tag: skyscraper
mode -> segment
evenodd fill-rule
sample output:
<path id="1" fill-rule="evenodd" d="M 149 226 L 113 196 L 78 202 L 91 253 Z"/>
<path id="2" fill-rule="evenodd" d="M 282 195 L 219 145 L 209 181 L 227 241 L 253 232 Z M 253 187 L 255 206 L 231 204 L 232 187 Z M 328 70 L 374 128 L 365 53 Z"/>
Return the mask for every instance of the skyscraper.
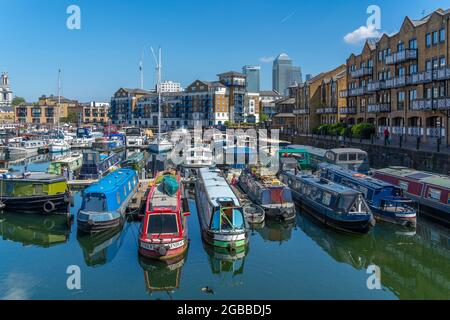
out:
<path id="1" fill-rule="evenodd" d="M 247 65 L 242 68 L 244 76 L 245 74 L 247 78 L 247 91 L 250 92 L 255 93 L 260 92 L 260 70 L 261 70 L 260 66 L 255 66 Z"/>
<path id="2" fill-rule="evenodd" d="M 286 53 L 282 53 L 274 60 L 273 65 L 273 89 L 283 95 L 286 95 L 287 90 L 290 86 L 296 82 L 300 84 L 302 79 L 301 72 L 301 68 L 293 66 L 293 62 Z"/>

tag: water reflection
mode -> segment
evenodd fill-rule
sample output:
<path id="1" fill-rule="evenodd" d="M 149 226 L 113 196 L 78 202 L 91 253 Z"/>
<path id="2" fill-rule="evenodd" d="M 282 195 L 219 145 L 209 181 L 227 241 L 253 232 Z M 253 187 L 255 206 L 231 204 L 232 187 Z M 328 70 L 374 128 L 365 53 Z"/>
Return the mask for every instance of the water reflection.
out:
<path id="1" fill-rule="evenodd" d="M 78 232 L 76 237 L 83 252 L 84 259 L 87 265 L 93 267 L 106 264 L 114 259 L 122 245 L 123 240 L 125 237 L 125 232 L 122 232 L 123 227 L 112 229 L 100 233 L 91 235 Z M 125 227 L 126 231 L 127 227 Z"/>
<path id="2" fill-rule="evenodd" d="M 7 240 L 20 243 L 26 246 L 32 245 L 46 248 L 60 244 L 66 243 L 69 239 L 70 229 L 67 222 L 67 217 L 62 215 L 45 216 L 32 214 L 8 213 L 0 213 L 0 234 L 4 240 Z"/>
<path id="3" fill-rule="evenodd" d="M 226 249 L 214 248 L 207 244 L 203 242 L 203 246 L 208 255 L 208 260 L 212 273 L 212 274 L 220 276 L 223 285 L 230 286 L 239 286 L 243 284 L 236 278 L 244 273 L 245 260 L 248 253 L 248 248 L 240 252 L 232 254 Z"/>
<path id="4" fill-rule="evenodd" d="M 303 231 L 337 262 L 345 263 L 359 270 L 366 270 L 369 265 L 374 264 L 381 268 L 381 283 L 401 299 L 435 299 L 450 298 L 450 231 L 435 225 L 425 220 L 419 220 L 417 228 L 417 234 L 399 231 L 395 226 L 380 223 L 370 234 L 360 237 L 356 237 L 335 232 L 319 226 L 308 217 L 301 214 L 298 218 L 298 223 Z"/>
<path id="5" fill-rule="evenodd" d="M 280 221 L 266 220 L 263 228 L 257 229 L 256 230 L 261 236 L 264 240 L 272 242 L 279 242 L 280 245 L 290 240 L 292 236 L 292 231 L 297 229 L 297 223 L 295 220 L 287 221 Z"/>
<path id="6" fill-rule="evenodd" d="M 182 275 L 182 270 L 187 258 L 187 254 L 167 261 L 151 260 L 141 256 L 139 256 L 139 263 L 144 272 L 144 277 L 147 291 L 151 294 L 158 292 L 166 292 L 169 296 L 177 290 L 179 289 Z"/>

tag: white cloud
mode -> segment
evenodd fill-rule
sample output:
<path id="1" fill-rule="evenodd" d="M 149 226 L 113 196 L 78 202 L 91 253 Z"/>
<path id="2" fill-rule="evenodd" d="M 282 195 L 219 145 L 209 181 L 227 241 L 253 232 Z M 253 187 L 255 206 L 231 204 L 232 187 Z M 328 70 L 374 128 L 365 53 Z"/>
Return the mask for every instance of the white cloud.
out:
<path id="1" fill-rule="evenodd" d="M 261 57 L 259 60 L 260 62 L 265 63 L 270 63 L 274 61 L 275 59 L 274 57 L 270 56 L 263 56 L 265 57 Z"/>
<path id="2" fill-rule="evenodd" d="M 376 38 L 381 37 L 382 34 L 377 30 L 375 28 L 372 24 L 368 27 L 366 26 L 362 26 L 354 31 L 345 35 L 344 40 L 346 42 L 350 44 L 352 44 L 364 41 L 369 38 Z"/>

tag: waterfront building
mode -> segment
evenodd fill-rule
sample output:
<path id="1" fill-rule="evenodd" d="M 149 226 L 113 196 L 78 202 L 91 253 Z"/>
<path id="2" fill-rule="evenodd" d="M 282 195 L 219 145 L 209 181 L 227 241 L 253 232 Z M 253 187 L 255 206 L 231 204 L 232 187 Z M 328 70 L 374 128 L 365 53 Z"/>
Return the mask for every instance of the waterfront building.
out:
<path id="1" fill-rule="evenodd" d="M 163 93 L 176 92 L 180 92 L 184 91 L 180 83 L 176 83 L 172 81 L 165 81 L 161 83 L 161 92 Z"/>
<path id="2" fill-rule="evenodd" d="M 182 112 L 184 93 L 180 92 L 163 92 L 161 98 L 161 130 L 166 131 L 178 128 L 183 125 L 184 125 Z M 154 128 L 158 126 L 158 94 L 155 92 L 141 97 L 138 101 L 131 120 L 127 124 L 147 128 L 152 127 Z"/>
<path id="3" fill-rule="evenodd" d="M 353 113 L 347 115 L 346 120 L 350 124 L 362 122 L 373 123 L 381 134 L 387 126 L 392 134 L 414 139 L 420 137 L 422 142 L 444 138 L 449 142 L 450 91 L 449 40 L 449 26 L 450 10 L 439 9 L 417 21 L 406 16 L 399 31 L 392 35 L 385 34 L 376 42 L 367 42 L 360 54 L 350 56 L 347 60 L 347 66 L 349 73 L 347 88 L 340 94 L 347 98 L 348 104 Z"/>
<path id="4" fill-rule="evenodd" d="M 243 73 L 246 77 L 246 82 L 247 80 L 246 87 L 247 91 L 250 92 L 255 93 L 260 92 L 260 74 L 261 68 L 262 67 L 258 66 L 247 65 L 243 67 Z"/>
<path id="5" fill-rule="evenodd" d="M 273 89 L 283 95 L 287 95 L 288 88 L 295 83 L 299 84 L 302 82 L 301 69 L 300 67 L 294 67 L 292 61 L 286 53 L 282 53 L 274 60 L 273 65 L 272 77 L 273 85 Z"/>
<path id="6" fill-rule="evenodd" d="M 227 89 L 228 93 L 228 103 L 229 121 L 232 123 L 241 123 L 245 121 L 244 106 L 246 91 L 246 77 L 244 74 L 232 71 L 224 73 L 218 75 L 220 83 L 224 85 Z"/>
<path id="7" fill-rule="evenodd" d="M 11 108 L 11 106 L 13 98 L 13 93 L 9 83 L 9 78 L 8 73 L 4 72 L 0 77 L 0 108 L 2 108 L 2 110 L 7 110 L 4 108 Z"/>
<path id="8" fill-rule="evenodd" d="M 259 93 L 247 92 L 245 96 L 244 107 L 244 121 L 248 123 L 255 123 L 253 124 L 259 123 L 260 117 L 260 95 Z"/>
<path id="9" fill-rule="evenodd" d="M 86 124 L 105 124 L 109 123 L 109 115 L 110 103 L 92 102 L 87 103 L 81 103 L 79 109 L 79 122 Z"/>
<path id="10" fill-rule="evenodd" d="M 294 115 L 294 111 L 296 104 L 296 98 L 291 91 L 289 97 L 286 97 L 275 102 L 276 113 L 273 117 L 272 122 L 272 128 L 280 130 L 285 133 L 293 133 L 296 129 L 296 116 Z"/>
<path id="11" fill-rule="evenodd" d="M 110 110 L 109 115 L 110 119 L 113 124 L 126 124 L 131 121 L 137 105 L 137 101 L 142 97 L 146 95 L 150 94 L 155 91 L 150 91 L 139 89 L 134 89 L 120 88 L 113 96 L 111 99 Z"/>
<path id="12" fill-rule="evenodd" d="M 277 92 L 272 90 L 273 91 L 262 91 L 259 93 L 260 97 L 260 115 L 266 115 L 268 118 L 268 120 L 271 120 L 276 113 L 276 107 L 275 102 L 283 97 Z"/>

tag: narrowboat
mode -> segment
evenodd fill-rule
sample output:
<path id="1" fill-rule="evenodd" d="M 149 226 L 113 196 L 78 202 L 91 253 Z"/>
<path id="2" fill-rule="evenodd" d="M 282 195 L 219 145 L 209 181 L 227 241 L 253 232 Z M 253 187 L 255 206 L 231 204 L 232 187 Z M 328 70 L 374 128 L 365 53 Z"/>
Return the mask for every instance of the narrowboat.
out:
<path id="1" fill-rule="evenodd" d="M 340 167 L 335 165 L 323 163 L 320 167 L 321 176 L 324 178 L 334 182 L 362 192 L 375 218 L 379 220 L 396 224 L 407 227 L 416 228 L 416 212 L 413 201 L 403 196 L 403 190 L 395 185 L 349 170 Z"/>
<path id="2" fill-rule="evenodd" d="M 69 213 L 70 194 L 66 179 L 57 175 L 41 172 L 34 172 L 30 173 L 8 173 L 0 175 L 0 203 L 2 203 L 5 211 L 25 213 L 35 213 L 48 214 L 58 212 L 65 213 Z"/>
<path id="3" fill-rule="evenodd" d="M 73 155 L 65 156 L 63 157 L 53 161 L 50 163 L 48 171 L 50 173 L 59 175 L 63 175 L 63 168 L 67 168 L 70 172 L 75 173 L 79 172 L 82 166 L 83 157 L 82 154 L 71 154 Z"/>
<path id="4" fill-rule="evenodd" d="M 263 208 L 264 208 L 267 218 L 286 221 L 295 219 L 296 215 L 295 205 L 292 198 L 291 190 L 277 179 L 276 174 L 268 169 L 260 166 L 249 166 L 243 170 L 239 177 L 238 182 L 239 187 L 247 194 L 252 201 Z"/>
<path id="5" fill-rule="evenodd" d="M 101 178 L 110 171 L 116 168 L 125 158 L 125 151 L 113 152 L 107 154 L 101 153 L 97 151 L 91 150 L 87 150 L 83 152 L 83 160 L 82 166 L 80 170 L 80 179 L 84 180 L 91 179 L 99 179 Z"/>
<path id="6" fill-rule="evenodd" d="M 38 154 L 38 150 L 46 146 L 46 142 L 39 140 L 29 140 L 27 141 L 22 141 L 14 143 L 15 142 L 10 142 L 10 144 L 6 146 L 0 147 L 0 151 L 5 154 L 6 158 L 30 157 Z"/>
<path id="7" fill-rule="evenodd" d="M 369 158 L 367 152 L 360 149 L 352 148 L 339 148 L 327 150 L 308 146 L 302 146 L 292 145 L 287 148 L 290 149 L 304 149 L 308 152 L 310 156 L 311 166 L 314 172 L 315 171 L 319 170 L 319 165 L 324 162 L 337 165 L 343 168 L 355 171 L 359 173 L 368 174 L 370 171 Z"/>
<path id="8" fill-rule="evenodd" d="M 125 128 L 126 143 L 126 147 L 129 148 L 138 148 L 145 145 L 147 141 L 147 138 L 142 129 L 137 127 L 131 127 L 129 128 Z"/>
<path id="9" fill-rule="evenodd" d="M 406 196 L 416 201 L 419 205 L 419 212 L 447 225 L 450 225 L 450 177 L 433 173 L 418 171 L 403 167 L 391 167 L 374 171 L 374 177 L 378 179 L 397 186 L 403 190 Z"/>
<path id="10" fill-rule="evenodd" d="M 111 152 L 115 151 L 124 147 L 123 137 L 120 135 L 111 135 L 111 139 L 105 138 L 98 138 L 93 142 L 92 143 L 92 149 L 99 152 Z"/>
<path id="11" fill-rule="evenodd" d="M 181 176 L 177 173 L 167 171 L 158 173 L 148 195 L 146 206 L 146 212 L 143 220 L 139 238 L 139 253 L 143 256 L 149 258 L 164 260 L 172 259 L 185 253 L 188 247 L 187 228 L 187 223 L 186 218 L 190 213 L 183 213 L 182 200 L 182 187 Z"/>
<path id="12" fill-rule="evenodd" d="M 375 223 L 372 213 L 361 192 L 356 191 L 347 187 L 334 183 L 322 178 L 318 178 L 311 175 L 304 175 L 296 174 L 293 172 L 283 171 L 279 174 L 280 180 L 291 188 L 294 198 L 300 207 L 319 221 L 328 226 L 344 232 L 361 234 L 369 232 Z"/>
<path id="13" fill-rule="evenodd" d="M 139 184 L 137 175 L 134 170 L 126 169 L 120 169 L 111 173 L 83 191 L 83 200 L 81 208 L 78 213 L 77 219 L 78 225 L 78 230 L 85 233 L 95 233 L 121 226 L 124 220 L 126 208 L 129 202 L 137 190 Z"/>
<path id="14" fill-rule="evenodd" d="M 282 149 L 278 151 L 279 155 L 279 158 L 293 158 L 297 160 L 298 164 L 298 169 L 302 171 L 311 171 L 312 169 L 310 155 L 308 151 L 306 149 L 302 148 L 292 148 L 288 149 Z"/>
<path id="15" fill-rule="evenodd" d="M 234 253 L 244 251 L 248 242 L 248 238 L 243 210 L 238 199 L 225 179 L 221 174 L 220 170 L 209 168 L 202 168 L 198 170 L 198 178 L 195 184 L 195 194 L 199 220 L 203 239 L 211 246 L 224 249 Z"/>

